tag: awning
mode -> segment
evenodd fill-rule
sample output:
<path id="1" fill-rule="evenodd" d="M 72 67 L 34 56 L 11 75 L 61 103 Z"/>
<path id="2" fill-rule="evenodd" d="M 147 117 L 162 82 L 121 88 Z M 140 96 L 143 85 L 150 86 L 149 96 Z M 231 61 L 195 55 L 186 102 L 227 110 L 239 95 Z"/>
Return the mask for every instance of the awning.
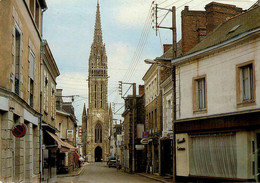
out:
<path id="1" fill-rule="evenodd" d="M 48 131 L 46 131 L 57 143 L 58 147 L 60 150 L 60 152 L 64 152 L 75 151 L 76 149 L 76 148 L 68 143 L 63 141 L 56 135 Z"/>
<path id="2" fill-rule="evenodd" d="M 63 143 L 65 143 L 68 148 L 69 146 L 70 150 L 70 151 L 74 152 L 78 149 L 67 142 L 63 141 Z"/>

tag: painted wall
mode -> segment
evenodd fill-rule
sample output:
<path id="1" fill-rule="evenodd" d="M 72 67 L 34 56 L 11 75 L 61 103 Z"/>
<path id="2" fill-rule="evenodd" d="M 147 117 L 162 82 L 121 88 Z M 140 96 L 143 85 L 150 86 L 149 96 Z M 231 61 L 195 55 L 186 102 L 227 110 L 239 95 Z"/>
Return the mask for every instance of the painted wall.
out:
<path id="1" fill-rule="evenodd" d="M 176 78 L 177 81 L 176 86 L 177 120 L 202 116 L 213 115 L 241 111 L 258 108 L 260 107 L 260 98 L 258 94 L 260 90 L 260 63 L 259 65 L 260 57 L 260 38 L 242 45 L 241 44 L 229 49 L 204 58 L 181 65 L 177 67 Z M 238 107 L 236 99 L 236 89 L 237 85 L 236 76 L 236 66 L 235 65 L 254 60 L 255 68 L 255 82 L 256 90 L 255 88 L 256 98 L 255 105 L 243 107 Z M 206 75 L 207 97 L 207 113 L 193 113 L 193 102 L 192 95 L 193 97 L 192 83 L 193 77 L 201 76 L 202 75 Z"/>
<path id="2" fill-rule="evenodd" d="M 162 91 L 162 98 L 163 112 L 162 110 L 163 123 L 162 136 L 167 136 L 168 133 L 172 133 L 172 129 L 173 111 L 173 107 L 172 109 L 173 102 L 172 98 L 173 90 L 172 91 L 173 85 L 172 80 L 170 76 L 166 81 L 167 82 L 162 84 L 164 85 L 161 85 Z"/>

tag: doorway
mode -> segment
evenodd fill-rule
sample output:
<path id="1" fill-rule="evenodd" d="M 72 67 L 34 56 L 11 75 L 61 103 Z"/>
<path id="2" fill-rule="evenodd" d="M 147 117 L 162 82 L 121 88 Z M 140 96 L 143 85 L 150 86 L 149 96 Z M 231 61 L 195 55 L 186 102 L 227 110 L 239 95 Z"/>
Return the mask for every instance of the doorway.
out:
<path id="1" fill-rule="evenodd" d="M 164 175 L 172 175 L 173 171 L 173 156 L 172 152 L 173 148 L 172 150 L 173 141 L 169 139 L 167 140 L 162 140 L 161 143 L 161 174 Z"/>
<path id="2" fill-rule="evenodd" d="M 98 145 L 95 149 L 95 162 L 101 162 L 102 160 L 102 148 L 99 146 Z"/>

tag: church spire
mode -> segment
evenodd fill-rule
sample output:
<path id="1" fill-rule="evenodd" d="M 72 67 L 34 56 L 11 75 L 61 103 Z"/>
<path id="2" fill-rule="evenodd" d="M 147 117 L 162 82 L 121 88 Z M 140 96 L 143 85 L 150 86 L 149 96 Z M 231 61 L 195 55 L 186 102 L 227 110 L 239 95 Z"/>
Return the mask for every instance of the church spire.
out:
<path id="1" fill-rule="evenodd" d="M 99 1 L 97 1 L 96 18 L 95 20 L 94 35 L 93 43 L 92 43 L 90 55 L 89 60 L 89 76 L 107 77 L 107 59 L 105 45 L 103 42 L 102 34 L 101 21 L 100 10 Z"/>
<path id="2" fill-rule="evenodd" d="M 102 43 L 102 33 L 101 22 L 100 11 L 99 0 L 97 2 L 96 18 L 95 23 L 94 38 L 94 42 L 97 43 L 99 42 Z"/>
<path id="3" fill-rule="evenodd" d="M 84 104 L 82 116 L 86 116 L 86 111 L 85 102 Z"/>

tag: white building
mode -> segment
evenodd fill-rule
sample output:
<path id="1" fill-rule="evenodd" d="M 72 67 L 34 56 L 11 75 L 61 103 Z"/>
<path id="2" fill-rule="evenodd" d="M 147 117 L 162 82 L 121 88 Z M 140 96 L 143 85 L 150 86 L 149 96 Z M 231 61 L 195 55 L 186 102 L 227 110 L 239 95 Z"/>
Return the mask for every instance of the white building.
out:
<path id="1" fill-rule="evenodd" d="M 260 122 L 259 118 L 260 110 L 260 70 L 260 7 L 255 7 L 237 16 L 231 18 L 217 28 L 202 41 L 182 57 L 173 60 L 172 63 L 176 68 L 176 119 L 175 123 L 176 143 L 176 158 L 177 178 L 181 179 L 198 180 L 208 181 L 213 179 L 243 181 L 258 180 L 257 174 L 259 174 L 260 166 L 258 158 L 260 145 Z"/>

